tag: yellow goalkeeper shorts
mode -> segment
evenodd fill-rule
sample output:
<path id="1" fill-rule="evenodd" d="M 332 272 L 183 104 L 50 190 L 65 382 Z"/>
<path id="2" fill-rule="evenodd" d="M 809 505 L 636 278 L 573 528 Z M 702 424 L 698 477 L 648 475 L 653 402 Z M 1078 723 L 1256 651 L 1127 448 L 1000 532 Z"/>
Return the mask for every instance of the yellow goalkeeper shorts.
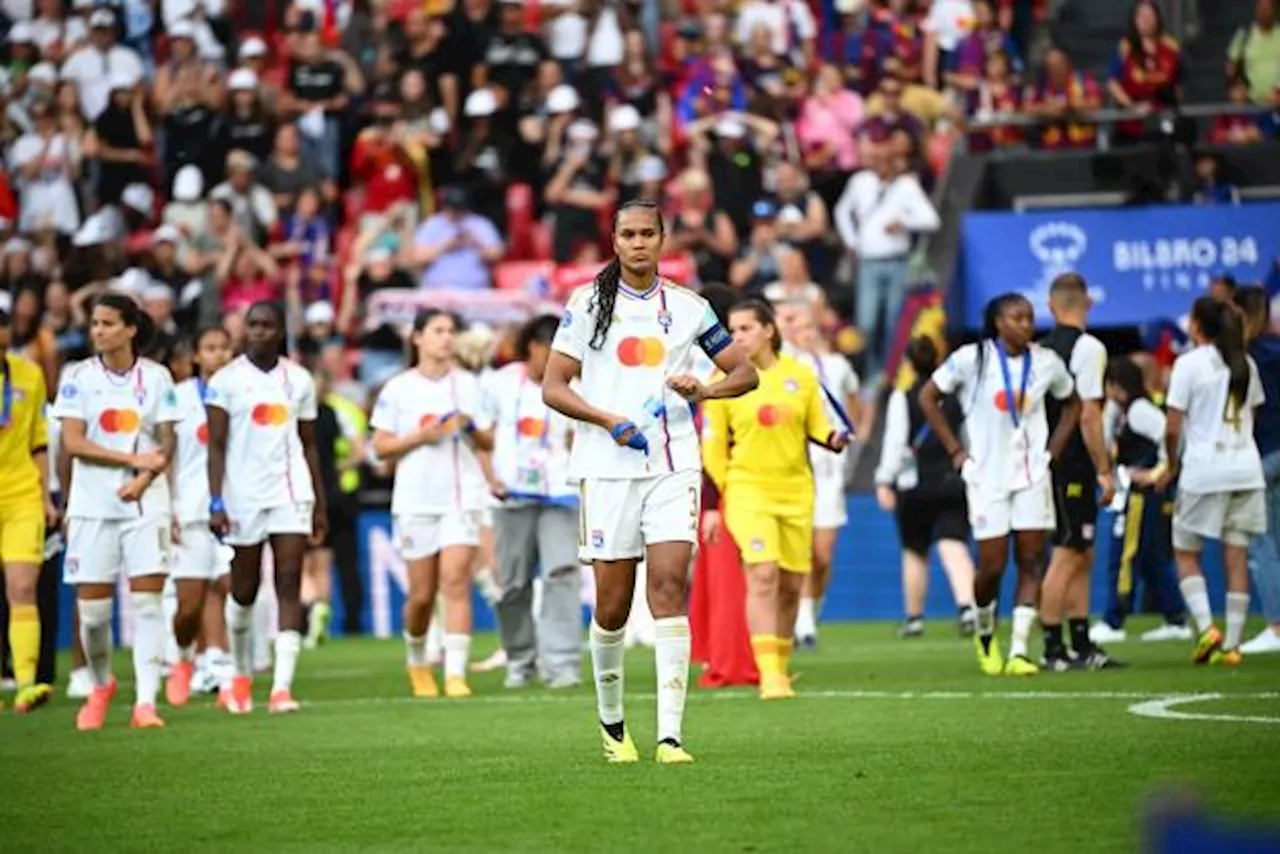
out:
<path id="1" fill-rule="evenodd" d="M 784 570 L 802 574 L 810 573 L 812 566 L 813 508 L 793 507 L 780 508 L 770 505 L 759 493 L 729 489 L 725 497 L 724 523 L 740 549 L 743 561 L 746 565 L 775 562 Z"/>

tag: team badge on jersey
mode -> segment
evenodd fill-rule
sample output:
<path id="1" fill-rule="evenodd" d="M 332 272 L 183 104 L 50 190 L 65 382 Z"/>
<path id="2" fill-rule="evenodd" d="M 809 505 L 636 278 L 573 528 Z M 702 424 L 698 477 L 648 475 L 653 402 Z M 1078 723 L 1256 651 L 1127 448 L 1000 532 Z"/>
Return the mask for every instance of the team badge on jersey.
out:
<path id="1" fill-rule="evenodd" d="M 78 387 L 74 384 L 69 382 L 62 385 L 60 391 L 60 395 L 64 398 L 69 400 L 75 398 L 78 394 Z"/>
<path id="2" fill-rule="evenodd" d="M 751 539 L 750 546 L 752 551 L 757 552 L 762 552 L 765 546 L 763 540 L 759 538 Z"/>
<path id="3" fill-rule="evenodd" d="M 572 314 L 567 308 L 560 319 L 560 328 L 566 328 L 570 327 L 573 321 Z"/>
<path id="4" fill-rule="evenodd" d="M 794 379 L 786 379 L 783 384 L 784 390 L 790 393 L 796 393 L 799 389 L 799 385 Z"/>
<path id="5" fill-rule="evenodd" d="M 600 529 L 593 529 L 591 532 L 591 543 L 593 548 L 603 548 L 604 544 L 604 540 L 603 531 Z"/>

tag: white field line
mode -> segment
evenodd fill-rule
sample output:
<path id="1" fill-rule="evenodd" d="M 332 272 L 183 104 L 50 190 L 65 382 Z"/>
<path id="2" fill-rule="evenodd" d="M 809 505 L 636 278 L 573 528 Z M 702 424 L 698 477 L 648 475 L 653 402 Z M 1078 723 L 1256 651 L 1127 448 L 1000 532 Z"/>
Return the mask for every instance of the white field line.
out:
<path id="1" fill-rule="evenodd" d="M 1188 712 L 1178 711 L 1175 707 L 1193 703 L 1247 697 L 1245 694 L 1232 695 L 1210 693 L 1188 696 L 1171 696 L 1142 702 L 1129 706 L 1128 712 L 1136 716 L 1166 720 L 1229 722 L 1267 724 L 1275 725 L 1280 723 L 1280 716 L 1242 715 Z M 1259 694 L 1254 697 L 1260 699 L 1272 699 L 1277 695 L 1271 694 Z"/>

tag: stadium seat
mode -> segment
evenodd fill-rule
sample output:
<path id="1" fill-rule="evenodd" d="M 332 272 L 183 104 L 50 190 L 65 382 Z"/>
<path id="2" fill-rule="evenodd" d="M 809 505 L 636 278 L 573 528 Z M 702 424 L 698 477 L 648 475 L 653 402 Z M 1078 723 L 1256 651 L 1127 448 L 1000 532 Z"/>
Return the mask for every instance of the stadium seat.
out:
<path id="1" fill-rule="evenodd" d="M 531 229 L 533 224 L 533 194 L 531 186 L 524 183 L 515 183 L 508 187 L 505 198 L 507 214 L 506 230 L 508 237 L 507 258 L 511 260 L 524 260 L 534 257 Z"/>
<path id="2" fill-rule="evenodd" d="M 532 251 L 531 258 L 537 260 L 551 260 L 554 255 L 553 231 L 549 223 L 540 221 L 533 224 L 532 229 Z"/>
<path id="3" fill-rule="evenodd" d="M 349 190 L 342 196 L 343 214 L 343 221 L 348 224 L 357 225 L 360 218 L 364 212 L 365 194 L 362 187 L 357 186 Z"/>
<path id="4" fill-rule="evenodd" d="M 537 277 L 549 278 L 553 271 L 553 265 L 545 261 L 512 260 L 503 262 L 496 267 L 494 278 L 495 287 L 500 290 L 521 291 L 528 289 Z"/>

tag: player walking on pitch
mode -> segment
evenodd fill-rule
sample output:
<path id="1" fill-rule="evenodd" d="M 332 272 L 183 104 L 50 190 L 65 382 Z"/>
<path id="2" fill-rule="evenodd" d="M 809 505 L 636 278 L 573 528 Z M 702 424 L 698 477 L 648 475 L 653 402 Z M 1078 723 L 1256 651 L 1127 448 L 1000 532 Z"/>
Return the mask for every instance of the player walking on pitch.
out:
<path id="1" fill-rule="evenodd" d="M 604 753 L 609 762 L 638 762 L 638 752 L 624 724 L 624 630 L 631 604 L 638 560 L 647 562 L 648 600 L 655 619 L 658 722 L 657 763 L 691 763 L 692 759 L 681 743 L 690 654 L 689 625 L 686 608 L 686 581 L 698 532 L 701 474 L 699 445 L 691 405 L 702 400 L 735 397 L 754 389 L 758 381 L 755 369 L 730 340 L 708 303 L 696 294 L 658 278 L 657 267 L 665 227 L 657 205 L 633 201 L 618 208 L 611 233 L 616 256 L 591 283 L 572 294 L 553 343 L 542 385 L 545 404 L 582 424 L 575 434 L 569 476 L 580 479 L 580 557 L 594 567 L 596 596 L 590 643 Z M 684 365 L 693 346 L 700 346 L 727 376 L 709 386 L 675 370 Z M 580 377 L 581 393 L 569 386 Z"/>

